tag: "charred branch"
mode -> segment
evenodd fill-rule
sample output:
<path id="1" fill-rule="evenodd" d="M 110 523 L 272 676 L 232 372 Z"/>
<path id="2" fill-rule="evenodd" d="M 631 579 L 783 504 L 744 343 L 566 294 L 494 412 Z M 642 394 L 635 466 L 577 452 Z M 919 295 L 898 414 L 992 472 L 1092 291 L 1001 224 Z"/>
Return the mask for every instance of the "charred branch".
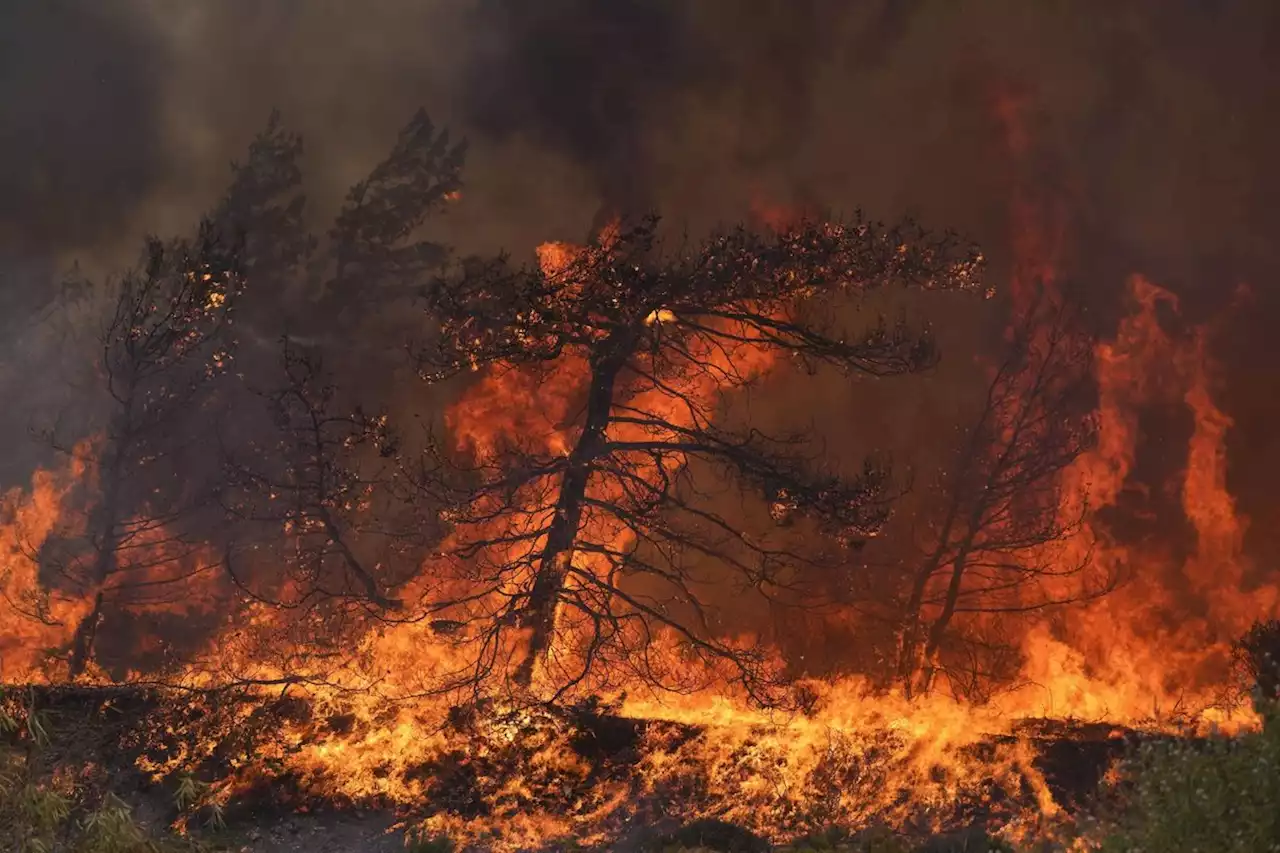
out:
<path id="1" fill-rule="evenodd" d="M 1070 304 L 1047 292 L 1014 322 L 1003 358 L 993 369 L 983 406 L 940 486 L 941 499 L 927 551 L 914 573 L 905 607 L 898 662 L 899 676 L 909 692 L 929 691 L 939 668 L 956 669 L 939 661 L 945 649 L 964 645 L 955 631 L 959 615 L 1028 613 L 1097 597 L 1110 589 L 1115 579 L 1093 577 L 1092 551 L 1082 527 L 1087 506 L 1063 501 L 1063 476 L 1076 459 L 1091 447 L 1097 431 L 1092 412 L 1092 343 L 1079 332 Z"/>
<path id="2" fill-rule="evenodd" d="M 277 433 L 274 441 L 250 448 L 255 453 L 238 453 L 224 444 L 225 486 L 221 495 L 222 505 L 233 519 L 265 533 L 265 543 L 283 567 L 297 598 L 322 593 L 325 598 L 347 598 L 381 610 L 395 611 L 403 605 L 388 592 L 400 582 L 388 568 L 416 564 L 412 554 L 422 546 L 423 536 L 411 519 L 397 529 L 393 517 L 398 506 L 388 505 L 389 479 L 396 469 L 386 462 L 398 449 L 385 415 L 368 415 L 358 406 L 342 408 L 338 393 L 319 356 L 306 352 L 286 338 L 281 349 L 282 383 L 276 388 L 260 392 Z M 276 551 L 269 546 L 279 543 L 283 536 L 283 547 Z M 381 555 L 371 561 L 364 554 Z"/>
<path id="3" fill-rule="evenodd" d="M 754 537 L 701 501 L 689 470 L 693 463 L 755 495 L 780 525 L 797 516 L 819 520 L 829 541 L 848 547 L 876 534 L 887 516 L 891 482 L 887 466 L 874 459 L 856 480 L 839 477 L 806 451 L 811 435 L 770 436 L 750 427 L 738 433 L 715 424 L 724 393 L 754 384 L 774 357 L 884 377 L 925 368 L 936 358 L 930 338 L 899 325 L 859 332 L 831 327 L 820 304 L 895 285 L 965 289 L 977 286 L 981 257 L 948 235 L 935 237 L 911 226 L 893 229 L 858 220 L 850 224 L 810 223 L 769 238 L 742 229 L 669 254 L 659 249 L 656 217 L 624 230 L 605 230 L 592 246 L 547 259 L 536 269 L 512 269 L 505 258 L 468 262 L 426 291 L 427 306 L 442 328 L 436 345 L 418 354 L 423 375 L 436 382 L 466 371 L 553 371 L 570 359 L 584 366 L 577 388 L 582 404 L 561 455 L 515 436 L 506 444 L 473 452 L 471 464 L 443 454 L 421 467 L 423 489 L 449 496 L 452 557 L 470 582 L 501 590 L 482 608 L 450 614 L 451 634 L 485 652 L 476 673 L 493 674 L 504 633 L 517 626 L 530 633 L 511 680 L 528 689 L 540 665 L 554 696 L 589 679 L 624 670 L 667 689 L 681 689 L 670 659 L 659 660 L 660 637 L 690 660 L 700 660 L 761 702 L 778 702 L 777 679 L 759 645 L 720 639 L 712 608 L 699 590 L 699 566 L 718 565 L 747 588 L 775 598 L 804 598 L 798 567 L 837 564 L 842 548 L 794 549 Z"/>

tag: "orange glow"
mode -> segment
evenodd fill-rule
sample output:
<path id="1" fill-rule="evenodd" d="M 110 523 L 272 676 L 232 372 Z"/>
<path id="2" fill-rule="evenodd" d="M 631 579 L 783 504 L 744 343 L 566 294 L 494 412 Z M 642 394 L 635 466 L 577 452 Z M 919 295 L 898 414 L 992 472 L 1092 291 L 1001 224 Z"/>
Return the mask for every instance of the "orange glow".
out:
<path id="1" fill-rule="evenodd" d="M 752 198 L 749 209 L 751 218 L 756 224 L 776 233 L 784 233 L 803 221 L 814 217 L 814 212 L 804 205 L 796 204 L 785 205 L 772 202 L 757 194 Z"/>
<path id="2" fill-rule="evenodd" d="M 600 693 L 628 719 L 649 721 L 634 749 L 634 778 L 600 776 L 576 753 L 564 720 L 504 694 L 464 732 L 444 726 L 452 706 L 473 696 L 440 690 L 441 683 L 475 665 L 473 648 L 449 642 L 431 619 L 358 622 L 324 664 L 324 684 L 304 686 L 314 710 L 307 719 L 283 721 L 252 761 L 238 759 L 216 795 L 224 800 L 265 778 L 270 765 L 282 766 L 306 788 L 340 800 L 410 806 L 432 799 L 432 776 L 421 768 L 463 763 L 499 806 L 482 817 L 443 812 L 429 819 L 431 830 L 513 851 L 572 834 L 585 843 L 604 841 L 639 798 L 680 792 L 684 817 L 715 815 L 781 840 L 815 814 L 832 824 L 902 823 L 928 809 L 939 822 L 957 798 L 1001 791 L 1030 798 L 1028 820 L 1051 819 L 1061 811 L 1033 762 L 1036 747 L 1018 732 L 1028 718 L 1055 717 L 1170 728 L 1182 722 L 1177 712 L 1195 712 L 1192 723 L 1233 728 L 1257 724 L 1253 714 L 1221 703 L 1228 644 L 1254 619 L 1274 613 L 1280 596 L 1274 583 L 1261 583 L 1244 550 L 1245 525 L 1227 488 L 1225 443 L 1232 419 L 1217 406 L 1207 332 L 1174 335 L 1161 324 L 1160 312 L 1178 309 L 1175 296 L 1138 276 L 1128 284 L 1131 312 L 1096 350 L 1099 443 L 1067 470 L 1063 514 L 1085 513 L 1087 524 L 1056 558 L 1071 562 L 1090 551 L 1100 570 L 1117 572 L 1129 581 L 1112 595 L 1057 618 L 1019 623 L 1022 684 L 978 708 L 937 693 L 908 700 L 859 676 L 799 685 L 813 698 L 805 713 L 783 716 L 758 710 L 725 678 L 690 678 L 717 686 L 687 693 L 658 693 L 639 681 L 582 682 L 567 701 Z M 475 463 L 493 463 L 511 451 L 556 456 L 571 454 L 581 429 L 576 422 L 591 374 L 585 352 L 569 352 L 546 366 L 500 364 L 484 367 L 444 414 L 453 450 Z M 1181 479 L 1181 509 L 1196 537 L 1189 551 L 1126 541 L 1102 521 L 1133 486 L 1143 414 L 1157 407 L 1185 408 L 1193 423 Z M 257 603 L 239 608 L 201 656 L 178 676 L 189 687 L 248 677 L 278 684 L 310 666 L 311 619 Z M 73 490 L 93 479 L 93 457 L 86 443 L 63 470 L 36 472 L 30 489 L 6 494 L 0 509 L 0 590 L 10 602 L 29 601 L 41 584 L 35 553 L 54 532 L 84 515 L 64 508 Z M 778 365 L 744 326 L 736 346 L 714 348 L 695 338 L 686 356 L 708 369 L 672 369 L 664 387 L 632 379 L 623 385 L 627 407 L 662 415 L 675 430 L 715 416 L 724 400 Z M 552 509 L 534 486 L 523 489 L 513 511 L 453 531 L 441 553 L 494 538 L 483 550 L 492 564 L 513 564 L 544 546 L 544 538 L 513 539 L 510 535 L 544 529 Z M 529 577 L 516 575 L 489 589 L 472 565 L 436 554 L 401 594 L 405 601 L 477 593 L 467 605 L 432 617 L 493 616 Z M 1039 204 L 1015 200 L 1014 311 L 1026 306 L 1034 282 L 1055 283 L 1063 234 Z M 64 643 L 86 603 L 54 598 L 49 623 L 8 620 L 0 640 L 1 676 L 12 681 L 39 677 L 37 649 Z M 554 667 L 572 667 L 590 627 L 582 617 L 563 612 L 556 621 L 555 644 L 531 688 L 536 698 L 548 694 Z M 157 756 L 145 752 L 138 767 L 160 779 L 214 754 L 220 742 L 213 734 Z M 624 551 L 633 534 L 603 512 L 585 512 L 580 541 Z M 655 456 L 634 452 L 624 461 L 648 482 L 677 473 L 689 463 L 678 451 Z M 549 242 L 536 250 L 544 276 L 570 275 L 579 247 Z M 645 649 L 660 668 L 678 674 L 691 667 L 672 638 L 659 634 Z M 605 559 L 581 547 L 569 556 L 572 585 L 610 570 Z M 613 422 L 608 439 L 670 440 L 675 432 Z M 528 638 L 512 629 L 495 655 L 499 672 L 517 658 Z M 775 229 L 785 229 L 799 213 L 760 205 L 754 214 Z M 520 769 L 505 776 L 484 768 L 515 749 Z M 1024 130 L 1011 123 L 1008 146 L 1016 154 L 1030 145 Z M 680 323 L 670 309 L 653 308 L 651 326 Z M 608 500 L 608 480 L 589 483 L 589 496 Z M 211 590 L 192 588 L 191 601 L 203 603 Z M 252 708 L 234 711 L 244 723 Z M 550 790 L 564 793 L 549 807 Z"/>
<path id="3" fill-rule="evenodd" d="M 0 632 L 0 681 L 40 680 L 43 668 L 41 658 L 44 650 L 65 644 L 80 617 L 88 610 L 88 602 L 47 592 L 44 587 L 48 581 L 40 576 L 39 554 L 47 539 L 56 533 L 77 534 L 82 530 L 64 528 L 64 503 L 73 499 L 73 490 L 93 483 L 95 468 L 92 441 L 80 442 L 59 467 L 52 470 L 38 469 L 32 474 L 30 491 L 16 488 L 0 497 L 0 606 L 6 605 L 21 614 L 4 613 L 4 630 Z"/>

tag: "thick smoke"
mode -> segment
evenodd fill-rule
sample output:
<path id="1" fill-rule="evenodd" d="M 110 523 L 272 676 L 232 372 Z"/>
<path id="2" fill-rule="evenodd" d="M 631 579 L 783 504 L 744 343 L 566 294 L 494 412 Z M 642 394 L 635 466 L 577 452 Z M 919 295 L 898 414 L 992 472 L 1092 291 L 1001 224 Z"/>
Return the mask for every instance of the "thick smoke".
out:
<path id="1" fill-rule="evenodd" d="M 161 86 L 166 63 L 165 46 L 140 22 L 111 15 L 100 4 L 8 2 L 0 5 L 0 98 L 5 118 L 0 130 L 0 245 L 6 253 L 28 255 L 113 237 L 109 231 L 155 189 L 163 166 L 163 139 L 160 132 Z"/>
<path id="2" fill-rule="evenodd" d="M 111 15 L 99 4 L 0 2 L 0 248 L 0 335 L 10 339 L 27 316 L 45 302 L 51 290 L 46 285 L 57 255 L 69 247 L 117 240 L 117 226 L 156 190 L 163 168 L 163 140 L 160 134 L 161 75 L 165 62 L 165 47 L 142 22 Z"/>
<path id="3" fill-rule="evenodd" d="M 662 107 L 686 87 L 708 76 L 713 60 L 697 49 L 695 34 L 681 21 L 681 3 L 628 0 L 603 5 L 566 0 L 532 4 L 509 0 L 487 0 L 473 10 L 471 20 L 481 37 L 467 62 L 463 79 L 464 119 L 480 133 L 501 141 L 525 133 L 537 143 L 560 151 L 590 172 L 605 205 L 630 208 L 647 206 L 657 182 L 645 150 L 650 128 L 659 123 Z"/>
<path id="4" fill-rule="evenodd" d="M 1267 0 L 1230 3 L 1191 0 L 1056 4 L 990 0 L 961 4 L 938 0 L 835 0 L 555 2 L 369 0 L 358 5 L 236 0 L 194 5 L 133 0 L 114 4 L 11 2 L 0 11 L 4 107 L 0 259 L 10 280 L 21 258 L 24 288 L 76 258 L 107 266 L 131 259 L 141 233 L 181 231 L 215 198 L 234 159 L 275 106 L 305 138 L 310 209 L 322 223 L 343 191 L 385 152 L 398 128 L 418 105 L 474 143 L 463 200 L 439 229 L 459 248 L 523 252 L 544 239 L 578 239 L 604 211 L 653 206 L 692 230 L 742 219 L 754 199 L 922 218 L 929 225 L 953 227 L 984 243 L 998 279 L 1010 263 L 1010 187 L 1028 181 L 1062 200 L 1069 242 L 1067 276 L 1079 282 L 1102 329 L 1115 320 L 1126 274 L 1139 270 L 1181 293 L 1194 320 L 1224 315 L 1225 406 L 1238 419 L 1232 440 L 1234 488 L 1260 528 L 1280 528 L 1280 505 L 1269 499 L 1280 450 L 1271 439 L 1280 382 L 1269 363 L 1270 328 L 1280 311 L 1276 152 L 1279 148 L 1280 8 Z M 926 438 L 932 416 L 913 403 L 901 413 L 868 415 L 864 396 L 842 392 L 839 412 L 859 443 Z M 1011 163 L 990 106 L 995 93 L 1013 90 L 1025 96 L 1033 165 Z M 1239 283 L 1253 286 L 1249 309 L 1225 315 Z"/>

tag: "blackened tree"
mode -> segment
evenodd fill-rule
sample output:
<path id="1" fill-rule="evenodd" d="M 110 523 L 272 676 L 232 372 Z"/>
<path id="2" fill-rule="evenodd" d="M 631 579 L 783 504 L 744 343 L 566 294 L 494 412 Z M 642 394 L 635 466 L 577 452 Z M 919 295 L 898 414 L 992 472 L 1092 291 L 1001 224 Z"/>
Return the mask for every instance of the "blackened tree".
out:
<path id="1" fill-rule="evenodd" d="M 426 536 L 418 518 L 405 518 L 402 510 L 413 505 L 397 499 L 395 456 L 399 447 L 384 414 L 368 414 L 358 405 L 347 406 L 321 358 L 286 339 L 282 347 L 282 383 L 261 393 L 274 429 L 240 447 L 223 448 L 227 477 L 220 496 L 224 507 L 238 522 L 258 526 L 263 534 L 255 549 L 261 548 L 277 566 L 274 576 L 254 579 L 237 572 L 236 561 L 228 557 L 226 565 L 237 585 L 256 599 L 287 608 L 333 607 L 335 602 L 386 611 L 399 609 L 401 603 L 393 599 L 391 591 L 417 570 Z M 288 581 L 289 596 L 270 595 L 258 581 Z"/>
<path id="2" fill-rule="evenodd" d="M 110 606 L 126 608 L 166 603 L 196 577 L 216 567 L 205 546 L 208 533 L 191 529 L 216 492 L 216 477 L 199 462 L 201 442 L 209 437 L 202 426 L 225 400 L 226 377 L 239 347 L 234 322 L 254 284 L 278 278 L 309 251 L 309 240 L 302 228 L 303 199 L 298 190 L 301 140 L 284 131 L 275 113 L 252 143 L 244 163 L 232 163 L 232 180 L 222 198 L 199 223 L 195 238 L 148 239 L 141 265 L 101 289 L 107 308 L 94 367 L 105 404 L 98 441 L 98 497 L 88 522 L 87 543 L 68 549 L 53 561 L 63 592 L 89 600 L 89 607 L 74 630 L 69 656 L 70 675 L 77 678 L 93 658 L 99 624 Z"/>
<path id="3" fill-rule="evenodd" d="M 249 427 L 213 435 L 211 424 L 258 423 L 249 413 L 244 374 L 260 377 L 274 360 L 272 343 L 289 324 L 323 346 L 349 325 L 385 306 L 393 293 L 409 293 L 448 253 L 417 233 L 425 218 L 458 193 L 465 144 L 453 143 L 419 110 L 401 134 L 390 155 L 351 191 L 326 241 L 307 232 L 300 166 L 302 140 L 284 129 L 277 113 L 254 141 L 245 162 L 234 164 L 231 185 L 190 239 L 149 240 L 140 267 L 108 285 L 90 288 L 108 306 L 93 371 L 105 401 L 98 429 L 97 496 L 82 541 L 66 541 L 42 554 L 42 563 L 56 578 L 57 595 L 89 602 L 74 631 L 69 653 L 71 675 L 79 676 L 94 656 L 99 624 L 114 606 L 126 610 L 184 596 L 192 579 L 222 567 L 227 550 L 211 547 L 211 524 L 228 493 L 218 455 L 207 452 L 218 437 L 235 446 L 239 460 L 256 438 Z M 326 407 L 326 433 L 345 417 L 354 426 L 363 416 L 336 414 L 308 358 L 293 354 L 286 361 L 286 383 L 292 393 L 267 400 L 286 434 L 311 406 Z M 340 524 L 341 490 L 359 486 L 329 481 L 342 468 L 302 470 L 298 455 L 286 459 L 257 459 L 232 486 L 243 487 L 249 471 L 293 470 L 303 481 L 320 476 L 323 492 L 307 510 L 295 501 L 298 522 Z M 378 608 L 392 603 L 351 550 L 345 568 L 361 596 Z M 290 566 L 302 573 L 298 583 L 308 583 L 318 564 L 301 556 Z M 63 436 L 50 435 L 56 445 L 68 445 Z"/>
<path id="4" fill-rule="evenodd" d="M 218 499 L 229 520 L 229 536 L 222 553 L 228 577 L 244 596 L 271 609 L 274 629 L 296 639 L 283 642 L 299 651 L 288 666 L 298 668 L 303 658 L 323 657 L 375 621 L 414 617 L 397 597 L 397 587 L 418 571 L 436 524 L 419 510 L 418 495 L 401 489 L 396 443 L 382 404 L 404 356 L 403 341 L 422 324 L 411 308 L 424 280 L 440 270 L 450 252 L 423 231 L 428 218 L 459 197 L 467 143 L 454 141 L 420 109 L 401 131 L 389 154 L 349 191 L 325 236 L 293 238 L 297 250 L 277 259 L 278 293 L 295 289 L 292 298 L 260 306 L 253 319 L 254 362 L 240 388 L 247 391 L 219 422 L 218 435 L 224 480 Z M 360 406 L 360 400 L 375 402 L 369 412 Z"/>
<path id="5" fill-rule="evenodd" d="M 891 483 L 886 466 L 870 461 L 859 478 L 839 478 L 812 455 L 806 434 L 768 435 L 749 425 L 738 430 L 715 423 L 725 394 L 758 380 L 773 359 L 885 377 L 932 365 L 936 354 L 928 333 L 914 334 L 903 323 L 854 332 L 837 323 L 841 301 L 892 284 L 968 289 L 977 286 L 982 257 L 949 234 L 931 235 L 910 224 L 892 228 L 859 219 L 851 223 L 807 222 L 773 235 L 740 229 L 673 251 L 660 251 L 656 218 L 623 228 L 605 229 L 587 248 L 546 251 L 541 266 L 514 268 L 506 258 L 468 262 L 427 289 L 428 308 L 440 325 L 439 344 L 421 353 L 422 372 L 433 382 L 473 370 L 491 378 L 508 374 L 572 384 L 570 413 L 559 440 L 524 434 L 474 448 L 457 478 L 441 463 L 425 479 L 444 493 L 454 534 L 446 556 L 468 593 L 464 601 L 441 593 L 433 603 L 450 635 L 470 649 L 456 675 L 462 681 L 501 676 L 524 689 L 541 673 L 557 695 L 587 680 L 631 673 L 663 686 L 684 687 L 676 672 L 695 659 L 746 688 L 758 701 L 771 701 L 771 675 L 759 644 L 723 638 L 699 581 L 710 565 L 769 597 L 802 595 L 798 568 L 845 558 L 830 542 L 852 543 L 875 533 L 886 517 Z M 803 550 L 748 533 L 699 497 L 692 467 L 711 470 L 764 498 L 776 522 L 802 517 L 818 519 L 829 535 Z M 674 642 L 678 663 L 658 656 L 659 636 Z"/>
<path id="6" fill-rule="evenodd" d="M 898 677 L 911 695 L 929 691 L 940 671 L 962 692 L 979 690 L 996 676 L 992 663 L 1005 650 L 993 632 L 981 630 L 988 623 L 1100 595 L 1112 587 L 1114 579 L 1096 576 L 1084 524 L 1087 502 L 1081 494 L 1067 494 L 1066 471 L 1094 442 L 1092 343 L 1078 326 L 1075 312 L 1067 300 L 1046 291 L 1014 318 L 1002 357 L 993 370 L 980 411 L 955 451 L 954 462 L 936 483 L 934 509 L 926 524 L 922 559 L 911 575 L 904 611 L 898 660 Z"/>
<path id="7" fill-rule="evenodd" d="M 141 268 L 122 277 L 115 288 L 114 309 L 104 331 L 99 366 L 110 408 L 98 453 L 99 499 L 90 523 L 89 548 L 58 566 L 63 582 L 91 604 L 74 631 L 69 660 L 71 677 L 79 676 L 93 656 L 98 626 L 106 605 L 114 599 L 129 600 L 146 591 L 148 598 L 206 568 L 182 529 L 183 517 L 202 497 L 174 482 L 160 488 L 172 471 L 165 470 L 176 457 L 172 430 L 202 404 L 207 387 L 230 363 L 233 341 L 228 334 L 231 313 L 244 283 L 234 242 L 223 240 L 212 223 L 206 222 L 196 241 L 150 242 Z"/>

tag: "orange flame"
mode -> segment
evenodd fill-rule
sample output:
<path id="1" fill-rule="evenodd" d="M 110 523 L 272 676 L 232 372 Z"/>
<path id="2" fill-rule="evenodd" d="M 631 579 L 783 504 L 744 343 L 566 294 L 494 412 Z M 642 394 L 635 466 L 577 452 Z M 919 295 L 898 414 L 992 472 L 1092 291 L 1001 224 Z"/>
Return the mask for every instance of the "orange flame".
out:
<path id="1" fill-rule="evenodd" d="M 1024 739 L 1008 738 L 987 756 L 969 750 L 988 735 L 1012 733 L 1021 717 L 1056 716 L 1138 724 L 1185 707 L 1205 710 L 1204 720 L 1230 727 L 1256 724 L 1253 715 L 1216 707 L 1227 645 L 1253 619 L 1274 612 L 1280 596 L 1274 583 L 1260 583 L 1244 552 L 1245 525 L 1227 488 L 1225 440 L 1232 421 L 1216 404 L 1206 331 L 1177 337 L 1161 326 L 1160 310 L 1177 310 L 1175 296 L 1138 276 L 1128 283 L 1134 312 L 1122 321 L 1114 339 L 1096 346 L 1100 443 L 1066 472 L 1068 513 L 1087 506 L 1089 523 L 1074 546 L 1130 579 L 1114 594 L 1058 620 L 1033 623 L 1022 638 L 1024 686 L 977 708 L 935 694 L 909 702 L 894 692 L 877 692 L 860 676 L 804 685 L 815 699 L 809 714 L 781 719 L 753 709 L 730 689 L 660 696 L 633 684 L 613 685 L 623 716 L 697 727 L 697 736 L 660 725 L 646 731 L 636 752 L 641 791 L 621 781 L 592 779 L 592 768 L 575 755 L 563 726 L 537 724 L 534 711 L 480 721 L 474 759 L 519 740 L 525 760 L 520 773 L 493 783 L 495 803 L 525 803 L 546 779 L 594 788 L 569 808 L 535 810 L 511 805 L 478 819 L 442 813 L 430 825 L 464 840 L 502 829 L 495 849 L 518 849 L 571 833 L 589 844 L 640 795 L 699 788 L 714 792 L 714 802 L 692 802 L 687 816 L 713 813 L 780 839 L 814 813 L 850 826 L 876 820 L 903 821 L 922 806 L 942 806 L 993 781 L 1012 790 L 1028 785 L 1043 816 L 1059 811 Z M 309 786 L 356 800 L 417 804 L 430 796 L 428 780 L 414 769 L 441 761 L 459 748 L 458 737 L 440 726 L 452 696 L 422 698 L 439 675 L 460 667 L 459 652 L 421 621 L 360 626 L 325 688 L 312 687 L 317 720 L 350 715 L 349 729 L 326 728 L 312 721 L 284 723 L 253 766 L 243 766 L 224 795 L 253 782 L 267 762 L 279 762 Z M 510 446 L 545 454 L 569 454 L 578 435 L 572 421 L 590 371 L 582 354 L 569 354 L 541 372 L 510 364 L 488 367 L 445 414 L 457 450 L 486 462 Z M 1184 406 L 1194 421 L 1181 483 L 1182 510 L 1196 535 L 1190 555 L 1123 541 L 1101 520 L 1132 489 L 1143 414 L 1158 406 Z M 0 506 L 0 592 L 13 603 L 29 600 L 41 584 L 35 553 L 58 526 L 69 491 L 92 473 L 92 458 L 86 447 L 64 471 L 35 473 L 30 492 L 11 491 Z M 212 683 L 229 676 L 286 680 L 309 639 L 307 622 L 288 624 L 270 606 L 245 607 L 183 676 L 191 685 Z M 696 410 L 713 411 L 723 396 L 776 367 L 772 354 L 747 338 L 738 347 L 690 353 L 712 368 L 676 376 L 667 388 L 633 387 L 627 405 L 658 413 L 676 427 L 689 426 Z M 1062 231 L 1037 225 L 1048 207 L 1015 203 L 1015 222 L 1040 236 L 1016 242 L 1014 303 L 1024 306 L 1032 279 L 1054 283 Z M 0 635 L 5 678 L 26 677 L 36 666 L 35 648 L 64 642 L 85 604 L 59 601 L 55 621 Z M 139 764 L 157 776 L 194 764 L 217 748 L 212 739 Z M 451 583 L 466 586 L 444 559 L 428 560 L 406 600 Z M 583 537 L 621 548 L 631 533 L 588 512 Z M 579 249 L 568 244 L 543 244 L 537 254 L 545 275 L 567 270 Z M 641 477 L 657 478 L 687 464 L 677 453 L 660 460 L 638 455 L 631 460 Z M 558 647 L 572 656 L 580 627 L 568 618 L 559 623 Z M 525 512 L 494 524 L 541 526 L 543 510 L 531 501 Z M 760 210 L 756 216 L 782 230 L 795 212 Z M 650 652 L 674 670 L 685 663 L 659 641 Z M 577 552 L 573 564 L 583 572 L 604 571 L 591 554 Z M 614 424 L 612 439 L 640 438 L 637 425 Z M 1010 130 L 1010 151 L 1024 151 L 1029 142 L 1017 128 Z M 678 322 L 676 315 L 656 310 L 654 323 Z M 537 549 L 535 540 L 511 548 Z"/>
<path id="2" fill-rule="evenodd" d="M 48 579 L 40 576 L 40 552 L 49 538 L 58 533 L 77 533 L 64 528 L 64 505 L 75 490 L 93 478 L 95 469 L 92 441 L 83 441 L 76 446 L 60 467 L 52 470 L 38 469 L 32 474 L 30 491 L 15 488 L 0 497 L 0 605 L 10 611 L 4 615 L 5 630 L 0 633 L 0 680 L 41 680 L 43 673 L 42 651 L 66 644 L 75 625 L 88 609 L 88 602 L 47 592 Z"/>
<path id="3" fill-rule="evenodd" d="M 1137 275 L 1127 285 L 1134 311 L 1121 322 L 1114 340 L 1096 345 L 1098 444 L 1065 472 L 1067 514 L 1087 509 L 1087 522 L 1066 558 L 1076 559 L 1088 549 L 1097 568 L 1126 580 L 1116 592 L 1072 613 L 1060 623 L 1033 624 L 1023 641 L 1023 676 L 1031 686 L 1003 700 L 1011 711 L 1130 722 L 1182 711 L 1202 711 L 1212 721 L 1226 725 L 1231 712 L 1216 708 L 1228 681 L 1228 645 L 1255 620 L 1274 614 L 1278 595 L 1273 583 L 1246 592 L 1240 588 L 1250 571 L 1242 546 L 1245 526 L 1227 489 L 1225 438 L 1232 421 L 1213 402 L 1206 329 L 1201 328 L 1182 340 L 1164 331 L 1160 310 L 1178 311 L 1176 296 Z M 1155 406 L 1186 405 L 1194 421 L 1182 484 L 1182 509 L 1197 534 L 1196 552 L 1183 560 L 1164 549 L 1122 544 L 1099 518 L 1117 506 L 1130 482 L 1140 441 L 1140 419 Z M 1066 236 L 1062 206 L 1020 176 L 1014 182 L 1011 206 L 1014 260 L 1011 285 L 1014 315 L 1026 310 L 1038 287 L 1056 292 Z M 1025 93 L 1005 89 L 996 94 L 993 105 L 1012 164 L 1022 168 L 1032 154 L 1033 140 L 1026 121 L 1031 102 Z M 1237 711 L 1229 725 L 1252 725 L 1257 722 L 1250 710 Z M 1205 616 L 1192 616 L 1198 600 L 1208 607 Z"/>

